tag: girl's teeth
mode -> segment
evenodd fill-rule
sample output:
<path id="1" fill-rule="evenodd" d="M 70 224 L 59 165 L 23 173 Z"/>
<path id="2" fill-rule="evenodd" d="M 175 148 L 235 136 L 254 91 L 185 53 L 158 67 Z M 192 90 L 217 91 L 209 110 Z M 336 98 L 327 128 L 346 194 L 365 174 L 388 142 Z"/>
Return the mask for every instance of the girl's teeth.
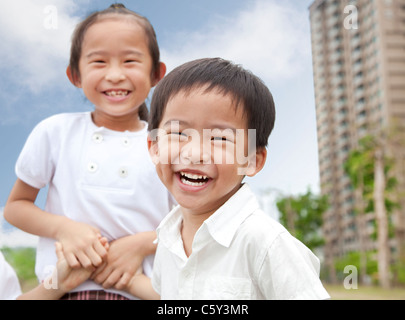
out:
<path id="1" fill-rule="evenodd" d="M 121 96 L 126 96 L 128 93 L 128 91 L 110 91 L 106 92 L 107 95 L 112 97 Z"/>

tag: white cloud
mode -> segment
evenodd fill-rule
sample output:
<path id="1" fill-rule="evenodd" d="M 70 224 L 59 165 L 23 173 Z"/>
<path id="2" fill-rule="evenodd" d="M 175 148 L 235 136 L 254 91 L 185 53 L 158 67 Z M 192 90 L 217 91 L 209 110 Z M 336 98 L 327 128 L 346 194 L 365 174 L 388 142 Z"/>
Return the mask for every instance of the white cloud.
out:
<path id="1" fill-rule="evenodd" d="M 2 44 L 2 49 L 0 53 L 0 69 L 3 73 L 3 81 L 7 81 L 12 88 L 18 87 L 29 90 L 35 94 L 61 82 L 57 79 L 64 74 L 64 68 L 67 64 L 69 53 L 71 34 L 78 20 L 71 15 L 76 6 L 71 0 L 35 0 L 19 0 L 17 1 L 0 1 L 0 37 Z"/>
<path id="2" fill-rule="evenodd" d="M 298 10 L 297 1 L 253 0 L 247 2 L 244 10 L 225 16 L 214 15 L 199 31 L 181 30 L 173 37 L 175 41 L 161 49 L 162 59 L 167 65 L 169 71 L 180 64 L 194 59 L 206 57 L 221 57 L 242 65 L 257 75 L 267 84 L 274 96 L 277 109 L 276 126 L 270 138 L 269 152 L 266 165 L 260 173 L 253 178 L 245 179 L 258 193 L 269 186 L 287 193 L 304 193 L 309 185 L 315 190 L 318 184 L 316 142 L 316 138 L 313 134 L 315 129 L 312 119 L 314 112 L 312 93 L 311 62 L 311 45 L 308 10 Z M 305 159 L 305 163 L 300 159 Z M 303 149 L 304 144 L 307 148 Z"/>
<path id="3" fill-rule="evenodd" d="M 7 223 L 3 216 L 3 212 L 4 208 L 0 208 L 0 248 L 7 247 L 37 247 L 38 237 L 24 232 L 20 230 L 13 227 L 5 227 Z"/>
<path id="4" fill-rule="evenodd" d="M 257 0 L 253 6 L 246 7 L 245 11 L 240 12 L 231 17 L 222 17 L 216 16 L 208 22 L 204 29 L 194 32 L 188 32 L 184 31 L 178 34 L 173 44 L 168 48 L 162 49 L 162 60 L 166 62 L 169 70 L 187 61 L 199 58 L 219 56 L 243 65 L 265 80 L 285 80 L 298 75 L 302 68 L 301 63 L 303 58 L 310 56 L 310 40 L 308 36 L 308 21 L 307 12 L 300 11 L 285 3 L 281 4 L 273 0 Z"/>

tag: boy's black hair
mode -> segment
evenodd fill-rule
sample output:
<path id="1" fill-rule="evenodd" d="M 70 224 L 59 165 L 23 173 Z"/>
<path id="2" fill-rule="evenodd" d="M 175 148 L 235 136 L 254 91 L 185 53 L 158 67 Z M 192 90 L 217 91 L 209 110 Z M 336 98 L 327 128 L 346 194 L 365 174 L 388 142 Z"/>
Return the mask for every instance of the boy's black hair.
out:
<path id="1" fill-rule="evenodd" d="M 158 129 L 167 104 L 170 99 L 181 91 L 187 93 L 196 88 L 206 87 L 205 92 L 209 92 L 213 90 L 217 90 L 222 94 L 231 96 L 236 108 L 242 107 L 247 120 L 248 129 L 256 129 L 256 148 L 263 148 L 267 146 L 269 136 L 274 127 L 275 117 L 275 108 L 273 98 L 269 90 L 263 82 L 256 76 L 242 67 L 231 62 L 220 58 L 205 58 L 188 62 L 176 68 L 160 81 L 154 91 L 151 103 L 149 122 L 149 130 Z"/>

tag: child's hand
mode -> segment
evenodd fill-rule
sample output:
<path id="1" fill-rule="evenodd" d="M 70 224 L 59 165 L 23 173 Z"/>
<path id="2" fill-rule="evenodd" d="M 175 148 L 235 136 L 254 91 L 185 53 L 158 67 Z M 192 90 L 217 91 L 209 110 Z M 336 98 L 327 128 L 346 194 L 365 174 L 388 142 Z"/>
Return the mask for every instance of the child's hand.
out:
<path id="1" fill-rule="evenodd" d="M 124 288 L 118 288 L 116 289 L 124 290 L 137 297 L 144 300 L 159 300 L 160 297 L 154 290 L 151 283 L 151 279 L 144 275 L 143 272 L 142 267 L 140 267 L 135 274 Z"/>
<path id="2" fill-rule="evenodd" d="M 156 237 L 155 232 L 145 232 L 134 235 L 121 238 L 112 242 L 109 250 L 106 263 L 100 266 L 93 275 L 92 279 L 96 282 L 103 285 L 104 288 L 109 288 L 113 286 L 119 290 L 125 288 L 141 266 L 146 255 L 153 254 L 156 247 L 153 243 L 153 241 Z"/>
<path id="3" fill-rule="evenodd" d="M 76 222 L 71 220 L 67 220 L 60 229 L 58 233 L 57 239 L 62 245 L 65 258 L 70 267 L 75 268 L 83 267 L 90 270 L 101 265 L 108 253 L 100 239 L 102 238 L 98 229 L 84 223 Z"/>
<path id="4" fill-rule="evenodd" d="M 91 274 L 95 269 L 95 267 L 88 269 L 82 268 L 76 269 L 72 269 L 67 262 L 63 251 L 62 244 L 58 242 L 55 243 L 56 250 L 56 254 L 58 258 L 57 266 L 57 270 L 58 290 L 65 293 L 69 292 L 74 289 L 89 278 Z M 108 242 L 106 238 L 101 238 L 100 236 L 100 241 L 103 245 L 106 250 L 108 250 Z"/>

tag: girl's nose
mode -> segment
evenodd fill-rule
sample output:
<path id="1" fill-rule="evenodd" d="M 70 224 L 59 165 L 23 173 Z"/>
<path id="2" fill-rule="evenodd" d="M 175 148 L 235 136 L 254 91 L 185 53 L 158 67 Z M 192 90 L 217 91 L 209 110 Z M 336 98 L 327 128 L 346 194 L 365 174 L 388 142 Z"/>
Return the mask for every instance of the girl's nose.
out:
<path id="1" fill-rule="evenodd" d="M 115 67 L 113 66 L 108 69 L 106 74 L 105 77 L 106 80 L 111 82 L 113 83 L 117 83 L 121 81 L 125 80 L 125 75 L 120 67 Z"/>

